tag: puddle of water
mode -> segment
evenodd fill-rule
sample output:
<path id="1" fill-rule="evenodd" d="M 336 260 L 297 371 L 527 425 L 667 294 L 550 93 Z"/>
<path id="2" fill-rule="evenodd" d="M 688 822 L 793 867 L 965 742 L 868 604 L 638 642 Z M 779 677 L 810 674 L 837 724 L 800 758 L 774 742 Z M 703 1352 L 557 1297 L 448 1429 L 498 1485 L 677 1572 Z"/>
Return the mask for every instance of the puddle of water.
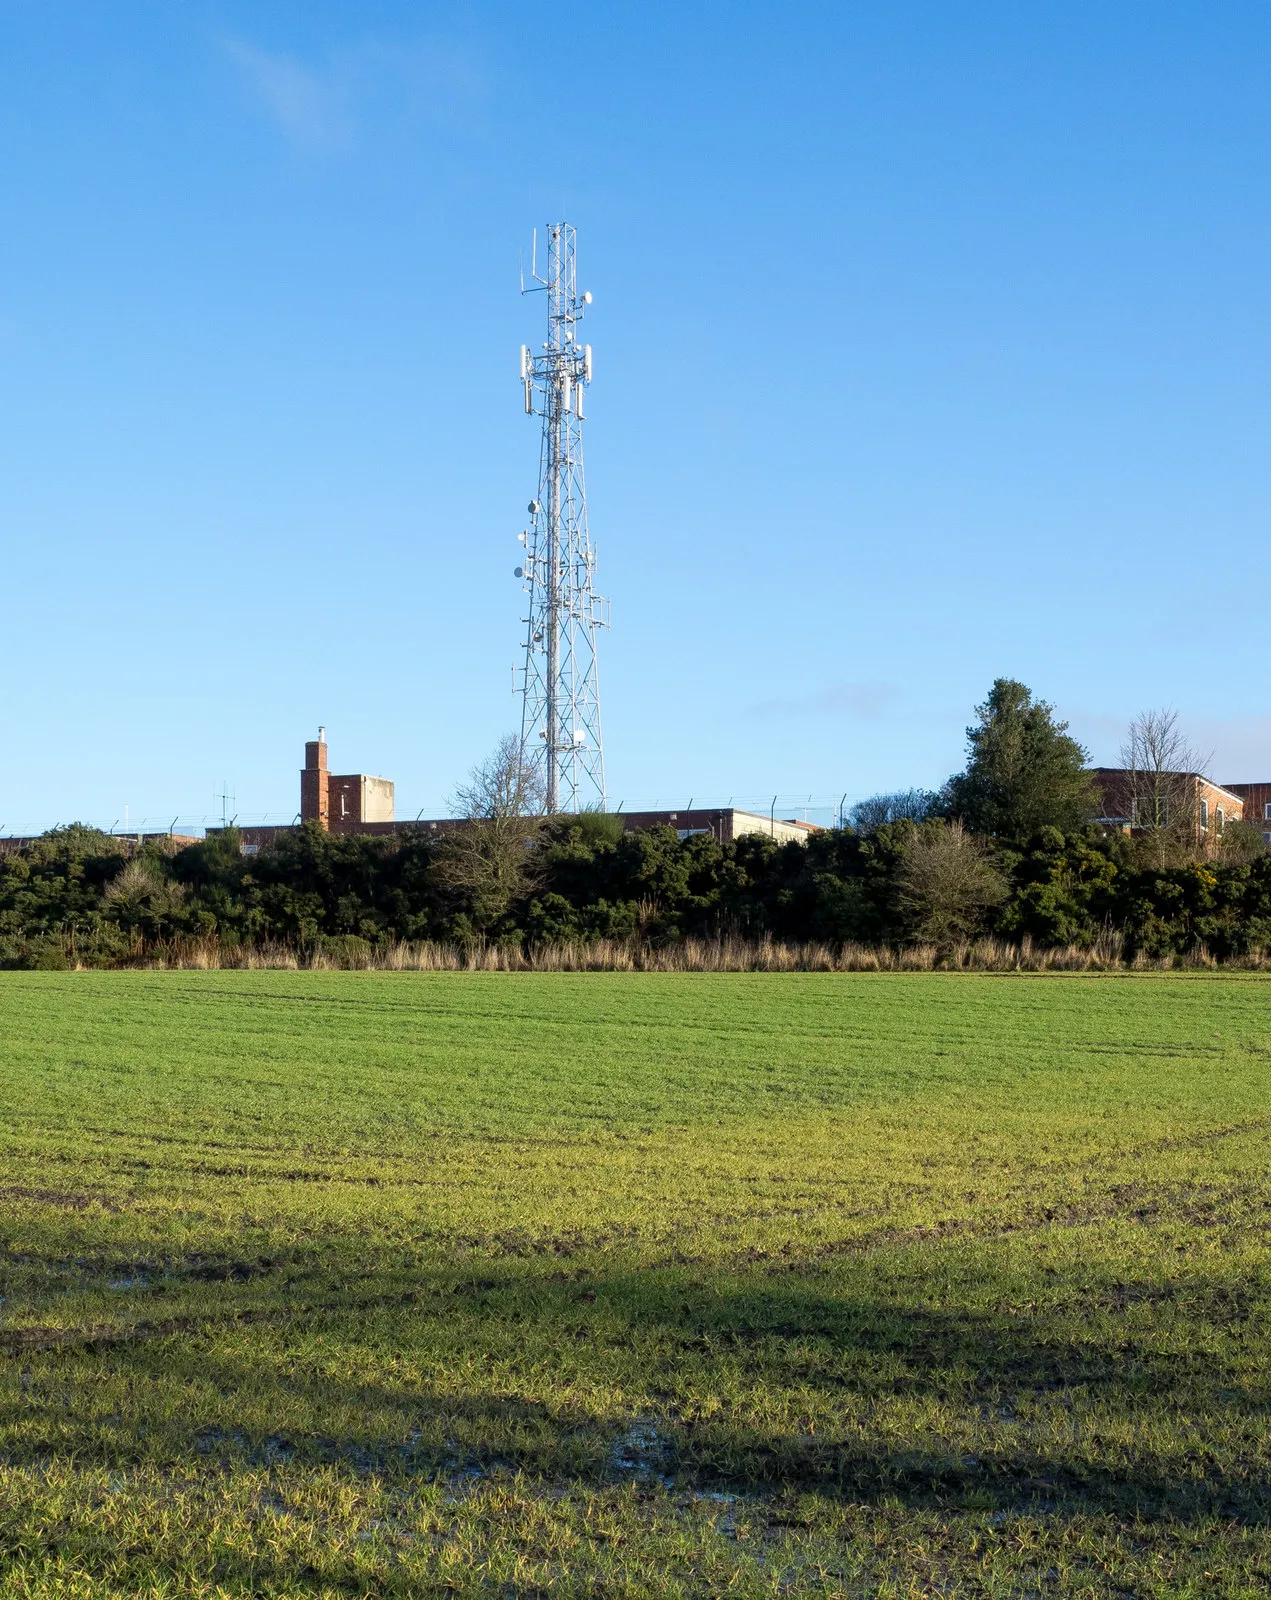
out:
<path id="1" fill-rule="evenodd" d="M 375 1519 L 357 1534 L 358 1541 L 367 1541 L 381 1534 L 401 1542 L 413 1542 L 417 1535 L 397 1521 L 390 1519 Z"/>
<path id="2" fill-rule="evenodd" d="M 668 1451 L 655 1426 L 649 1421 L 637 1421 L 616 1440 L 610 1452 L 610 1465 L 616 1472 L 628 1473 L 660 1482 L 665 1487 L 673 1486 L 673 1478 L 663 1470 L 667 1463 Z"/>

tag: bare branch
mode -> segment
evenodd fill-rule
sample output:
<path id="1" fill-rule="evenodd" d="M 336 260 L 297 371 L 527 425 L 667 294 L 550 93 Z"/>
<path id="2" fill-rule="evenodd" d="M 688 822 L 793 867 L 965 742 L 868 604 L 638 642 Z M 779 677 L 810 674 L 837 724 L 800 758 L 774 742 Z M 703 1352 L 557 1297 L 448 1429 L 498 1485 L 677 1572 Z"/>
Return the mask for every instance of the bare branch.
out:
<path id="1" fill-rule="evenodd" d="M 929 815 L 935 798 L 928 791 L 912 789 L 907 791 L 876 794 L 855 804 L 851 809 L 848 819 L 853 830 L 861 834 L 872 833 L 885 824 L 900 821 L 922 821 Z"/>
<path id="2" fill-rule="evenodd" d="M 1149 856 L 1160 866 L 1195 857 L 1199 848 L 1201 795 L 1196 779 L 1205 774 L 1213 755 L 1202 753 L 1189 742 L 1180 726 L 1178 714 L 1173 708 L 1143 711 L 1131 721 L 1121 752 L 1122 765 L 1127 775 L 1129 820 L 1144 842 Z"/>
<path id="3" fill-rule="evenodd" d="M 974 935 L 982 929 L 990 911 L 1008 897 L 1008 883 L 980 841 L 967 832 L 959 820 L 947 824 L 931 822 L 917 826 L 897 878 L 897 908 L 912 938 L 943 943 Z"/>
<path id="4" fill-rule="evenodd" d="M 462 900 L 474 927 L 483 932 L 494 926 L 518 900 L 533 888 L 539 877 L 535 848 L 544 829 L 544 793 L 536 775 L 524 760 L 519 740 L 508 734 L 487 759 L 476 766 L 452 797 L 452 811 L 466 820 L 439 840 L 432 871 L 440 888 Z"/>
<path id="5" fill-rule="evenodd" d="M 458 786 L 450 803 L 453 814 L 473 820 L 541 816 L 545 807 L 545 795 L 540 777 L 525 759 L 520 741 L 510 734 L 503 737 L 490 756 L 473 768 L 465 781 Z"/>

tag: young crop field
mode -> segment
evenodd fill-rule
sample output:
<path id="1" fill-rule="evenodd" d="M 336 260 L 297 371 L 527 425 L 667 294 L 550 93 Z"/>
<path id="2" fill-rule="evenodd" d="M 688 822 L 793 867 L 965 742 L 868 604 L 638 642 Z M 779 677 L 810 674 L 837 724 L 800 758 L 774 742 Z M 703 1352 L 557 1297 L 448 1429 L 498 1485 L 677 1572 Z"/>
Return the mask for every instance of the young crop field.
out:
<path id="1" fill-rule="evenodd" d="M 1265 1597 L 1271 1590 L 1271 981 L 1248 975 L 442 974 L 300 972 L 11 973 L 0 983 L 0 1596 L 794 1596 Z"/>

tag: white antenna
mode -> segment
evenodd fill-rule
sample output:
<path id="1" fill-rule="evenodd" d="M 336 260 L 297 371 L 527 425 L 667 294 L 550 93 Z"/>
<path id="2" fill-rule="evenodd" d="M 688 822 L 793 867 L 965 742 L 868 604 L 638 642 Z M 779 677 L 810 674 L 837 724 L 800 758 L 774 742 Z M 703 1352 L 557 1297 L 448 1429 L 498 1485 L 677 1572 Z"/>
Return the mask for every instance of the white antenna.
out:
<path id="1" fill-rule="evenodd" d="M 597 629 L 608 626 L 608 603 L 593 591 L 596 557 L 588 526 L 582 447 L 583 389 L 591 380 L 591 347 L 578 345 L 577 327 L 593 297 L 577 292 L 575 228 L 563 222 L 549 225 L 547 277 L 537 275 L 535 229 L 530 277 L 548 293 L 548 338 L 537 355 L 522 345 L 521 368 L 526 412 L 543 417 L 538 492 L 530 504 L 523 565 L 514 570 L 529 596 L 524 666 L 521 747 L 524 757 L 542 776 L 548 813 L 579 811 L 586 802 L 606 808 L 596 646 Z"/>

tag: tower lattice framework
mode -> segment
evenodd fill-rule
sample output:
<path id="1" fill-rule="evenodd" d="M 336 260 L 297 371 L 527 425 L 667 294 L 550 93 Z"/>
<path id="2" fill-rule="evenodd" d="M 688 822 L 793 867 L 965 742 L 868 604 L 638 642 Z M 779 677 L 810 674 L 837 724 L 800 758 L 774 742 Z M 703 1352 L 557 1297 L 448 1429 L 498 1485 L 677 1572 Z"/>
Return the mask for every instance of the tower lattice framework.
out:
<path id="1" fill-rule="evenodd" d="M 596 639 L 598 629 L 608 626 L 608 603 L 594 592 L 596 553 L 589 534 L 583 460 L 584 395 L 592 375 L 591 347 L 580 342 L 579 326 L 592 297 L 577 290 L 575 227 L 563 222 L 546 227 L 547 262 L 542 276 L 537 269 L 537 241 L 531 267 L 532 286 L 523 290 L 547 295 L 548 337 L 537 353 L 522 345 L 521 372 L 526 413 L 543 418 L 538 490 L 529 507 L 530 525 L 520 536 L 526 547 L 524 565 L 516 570 L 529 597 L 525 642 L 521 743 L 523 757 L 541 777 L 547 812 L 573 811 L 606 804 Z"/>

